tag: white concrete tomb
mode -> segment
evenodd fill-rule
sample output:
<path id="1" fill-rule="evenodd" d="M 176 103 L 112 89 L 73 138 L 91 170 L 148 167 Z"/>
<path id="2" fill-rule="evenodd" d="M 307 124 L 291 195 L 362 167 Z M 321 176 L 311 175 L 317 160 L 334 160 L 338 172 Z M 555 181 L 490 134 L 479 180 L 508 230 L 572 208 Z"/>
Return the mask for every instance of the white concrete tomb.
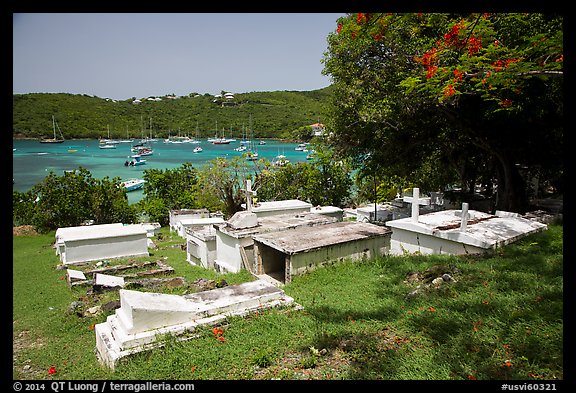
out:
<path id="1" fill-rule="evenodd" d="M 224 219 L 221 217 L 208 217 L 206 218 L 184 218 L 177 221 L 175 225 L 175 228 L 179 236 L 186 238 L 186 229 L 201 229 L 202 227 L 211 226 L 214 224 L 219 224 L 224 222 Z"/>
<path id="2" fill-rule="evenodd" d="M 239 272 L 243 267 L 252 271 L 254 264 L 253 238 L 254 234 L 274 232 L 305 226 L 315 226 L 335 222 L 336 218 L 310 212 L 309 207 L 306 212 L 267 216 L 256 218 L 253 213 L 245 211 L 236 213 L 228 222 L 216 226 L 216 258 L 213 263 L 216 270 L 224 272 Z"/>
<path id="3" fill-rule="evenodd" d="M 120 223 L 108 224 L 59 228 L 56 232 L 56 251 L 59 256 L 62 263 L 67 264 L 79 263 L 104 259 L 111 259 L 132 256 L 148 256 L 147 237 L 147 231 L 141 225 L 124 225 Z"/>
<path id="4" fill-rule="evenodd" d="M 97 357 L 102 364 L 114 369 L 119 359 L 132 354 L 157 347 L 162 344 L 156 338 L 168 335 L 184 340 L 192 338 L 191 333 L 198 327 L 205 325 L 214 325 L 223 321 L 229 316 L 242 316 L 254 311 L 267 308 L 292 305 L 294 300 L 277 287 L 262 280 L 254 281 L 181 296 L 177 295 L 134 291 L 120 289 L 120 308 L 116 309 L 115 314 L 108 316 L 106 322 L 95 325 Z"/>
<path id="5" fill-rule="evenodd" d="M 186 228 L 186 252 L 187 260 L 190 264 L 206 268 L 213 269 L 216 256 L 216 228 L 212 225 L 196 228 Z"/>
<path id="6" fill-rule="evenodd" d="M 204 218 L 209 218 L 211 213 L 206 209 L 178 209 L 176 210 L 171 210 L 169 213 L 169 224 L 171 232 L 178 232 L 178 222 L 185 219 Z"/>
<path id="7" fill-rule="evenodd" d="M 385 224 L 392 229 L 392 233 L 390 245 L 390 255 L 401 255 L 405 253 L 442 254 L 456 255 L 481 253 L 513 242 L 523 237 L 546 229 L 547 225 L 505 212 L 499 212 L 495 215 L 473 210 L 468 210 L 468 204 L 464 203 L 462 210 L 446 210 L 420 215 L 415 220 L 414 216 L 397 220 L 389 221 Z"/>
<path id="8" fill-rule="evenodd" d="M 254 235 L 253 239 L 256 258 L 256 274 L 269 276 L 280 283 L 287 283 L 291 281 L 292 277 L 326 264 L 347 259 L 356 260 L 381 256 L 388 253 L 391 230 L 383 226 L 367 223 L 348 221 L 346 222 L 338 222 L 312 227 L 300 227 L 295 229 Z"/>
<path id="9" fill-rule="evenodd" d="M 255 213 L 260 218 L 277 215 L 281 215 L 290 213 L 294 214 L 301 213 L 310 212 L 313 205 L 307 202 L 296 200 L 282 200 L 278 201 L 273 201 L 259 202 L 251 207 L 251 211 Z M 244 203 L 242 206 L 246 208 Z"/>
<path id="10" fill-rule="evenodd" d="M 310 212 L 320 214 L 322 214 L 327 216 L 336 218 L 337 221 L 343 221 L 344 214 L 344 210 L 335 206 L 318 206 L 310 208 Z"/>

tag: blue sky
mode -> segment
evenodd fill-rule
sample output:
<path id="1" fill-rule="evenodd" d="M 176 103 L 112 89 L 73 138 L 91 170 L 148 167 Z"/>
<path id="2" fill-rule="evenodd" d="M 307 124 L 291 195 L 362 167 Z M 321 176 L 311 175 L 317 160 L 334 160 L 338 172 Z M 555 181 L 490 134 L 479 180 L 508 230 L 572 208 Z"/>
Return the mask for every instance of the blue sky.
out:
<path id="1" fill-rule="evenodd" d="M 120 100 L 170 94 L 186 95 L 192 92 L 218 94 L 223 90 L 238 93 L 256 91 L 294 90 L 305 91 L 323 88 L 330 84 L 330 77 L 322 75 L 323 66 L 321 60 L 327 48 L 326 38 L 337 26 L 336 20 L 345 14 L 328 13 L 64 13 L 15 13 L 13 17 L 13 94 L 21 94 L 38 92 L 84 94 Z"/>

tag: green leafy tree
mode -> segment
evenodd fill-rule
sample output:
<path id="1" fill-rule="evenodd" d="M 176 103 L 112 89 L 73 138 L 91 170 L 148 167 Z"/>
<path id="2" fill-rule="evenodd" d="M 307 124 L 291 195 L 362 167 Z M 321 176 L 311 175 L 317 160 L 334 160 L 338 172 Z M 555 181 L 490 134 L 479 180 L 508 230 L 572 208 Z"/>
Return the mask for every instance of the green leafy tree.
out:
<path id="1" fill-rule="evenodd" d="M 91 173 L 86 169 L 81 167 L 74 171 L 67 172 L 62 176 L 58 176 L 52 172 L 47 175 L 42 183 L 35 185 L 31 190 L 24 193 L 13 191 L 13 222 L 18 225 L 27 224 L 36 226 L 40 230 L 45 231 L 62 227 L 77 226 L 88 220 L 92 220 L 97 224 L 118 222 L 129 223 L 136 222 L 136 210 L 129 206 L 125 190 L 120 187 L 120 178 L 111 179 L 107 177 L 100 180 L 92 178 Z"/>
<path id="2" fill-rule="evenodd" d="M 563 43 L 562 18 L 557 15 L 527 14 L 374 14 L 356 13 L 338 20 L 337 30 L 329 35 L 324 72 L 332 77 L 334 84 L 332 112 L 328 123 L 334 137 L 332 143 L 337 152 L 355 157 L 357 166 L 367 165 L 366 160 L 377 162 L 381 174 L 408 177 L 415 184 L 426 182 L 434 189 L 455 181 L 468 190 L 478 181 L 496 182 L 498 187 L 497 209 L 521 211 L 527 208 L 526 180 L 522 178 L 518 169 L 519 165 L 537 168 L 548 182 L 560 180 L 562 172 L 563 102 Z"/>
<path id="3" fill-rule="evenodd" d="M 247 179 L 253 179 L 253 174 L 259 172 L 262 165 L 265 165 L 263 159 L 253 164 L 242 157 L 235 157 L 229 160 L 222 158 L 217 158 L 209 161 L 200 171 L 199 175 L 202 186 L 201 193 L 203 200 L 214 201 L 214 197 L 218 202 L 213 204 L 220 207 L 228 217 L 241 210 L 241 204 L 245 202 L 246 197 L 243 191 Z M 258 189 L 255 182 L 253 189 Z"/>
<path id="4" fill-rule="evenodd" d="M 259 172 L 256 178 L 258 185 L 258 200 L 272 200 L 297 199 L 308 201 L 314 205 L 327 205 L 342 206 L 350 199 L 350 188 L 352 184 L 351 168 L 347 160 L 341 160 L 334 157 L 333 152 L 326 148 L 316 147 L 315 158 L 309 162 L 290 163 L 281 167 L 268 167 Z"/>
<path id="5" fill-rule="evenodd" d="M 158 222 L 162 225 L 167 225 L 169 218 L 169 210 L 190 208 L 191 209 L 204 207 L 198 198 L 198 183 L 199 179 L 198 170 L 194 168 L 190 162 L 185 162 L 179 167 L 172 169 L 160 170 L 162 169 L 148 169 L 144 171 L 143 178 L 146 182 L 144 186 L 145 197 L 140 203 L 144 212 L 149 216 L 152 221 Z"/>

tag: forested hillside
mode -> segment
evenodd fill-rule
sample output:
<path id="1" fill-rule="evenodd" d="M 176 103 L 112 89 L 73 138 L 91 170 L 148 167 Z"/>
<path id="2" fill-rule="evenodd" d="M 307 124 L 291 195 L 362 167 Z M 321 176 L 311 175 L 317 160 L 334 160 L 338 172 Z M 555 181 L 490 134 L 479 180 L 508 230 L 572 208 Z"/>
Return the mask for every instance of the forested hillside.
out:
<path id="1" fill-rule="evenodd" d="M 180 135 L 195 137 L 197 129 L 199 138 L 212 137 L 218 132 L 219 136 L 242 138 L 245 131 L 252 130 L 254 138 L 292 138 L 298 128 L 323 121 L 331 87 L 305 92 L 293 91 L 258 92 L 235 94 L 233 99 L 226 99 L 208 94 L 203 95 L 192 93 L 187 96 L 163 96 L 155 101 L 140 98 L 138 103 L 134 103 L 136 97 L 122 101 L 118 101 L 85 95 L 76 95 L 64 93 L 38 93 L 13 95 L 13 138 L 51 138 L 53 134 L 52 115 L 66 139 L 107 137 L 109 129 L 111 138 L 131 138 L 151 135 L 157 138 Z"/>

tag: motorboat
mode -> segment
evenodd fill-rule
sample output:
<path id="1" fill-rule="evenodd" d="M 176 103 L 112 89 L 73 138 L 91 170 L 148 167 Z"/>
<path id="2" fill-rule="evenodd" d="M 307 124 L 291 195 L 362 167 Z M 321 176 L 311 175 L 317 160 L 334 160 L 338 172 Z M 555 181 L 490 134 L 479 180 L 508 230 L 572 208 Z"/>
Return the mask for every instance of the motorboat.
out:
<path id="1" fill-rule="evenodd" d="M 123 186 L 127 192 L 137 190 L 143 188 L 143 186 L 146 181 L 146 180 L 135 178 L 121 182 Z"/>

